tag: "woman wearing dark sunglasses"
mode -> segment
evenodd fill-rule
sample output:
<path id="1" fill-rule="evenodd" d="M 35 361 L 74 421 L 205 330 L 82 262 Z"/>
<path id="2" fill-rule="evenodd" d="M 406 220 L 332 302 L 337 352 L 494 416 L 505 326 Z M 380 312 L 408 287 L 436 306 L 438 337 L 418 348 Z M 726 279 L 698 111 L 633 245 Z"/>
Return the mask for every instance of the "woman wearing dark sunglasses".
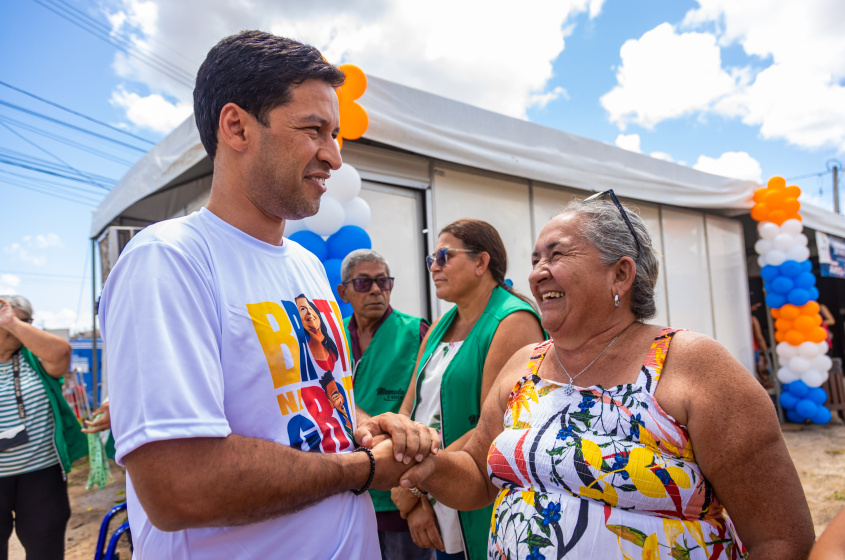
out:
<path id="1" fill-rule="evenodd" d="M 490 558 L 565 558 L 578 559 L 681 558 L 706 560 L 750 559 L 795 560 L 807 558 L 815 533 L 802 487 L 783 440 L 772 403 L 763 388 L 723 346 L 704 335 L 644 323 L 655 315 L 654 289 L 658 276 L 658 257 L 642 220 L 608 192 L 593 200 L 571 203 L 544 227 L 536 241 L 529 284 L 542 313 L 542 324 L 554 340 L 522 348 L 505 366 L 483 407 L 481 420 L 461 452 L 446 452 L 408 471 L 401 479 L 401 486 L 421 485 L 436 498 L 457 509 L 473 509 L 495 502 L 488 547 Z"/>
<path id="2" fill-rule="evenodd" d="M 421 347 L 414 376 L 400 412 L 439 431 L 445 449 L 460 450 L 469 438 L 480 416 L 482 403 L 508 358 L 526 344 L 542 341 L 544 337 L 537 313 L 526 299 L 513 293 L 505 283 L 507 255 L 499 233 L 489 224 L 479 220 L 463 219 L 446 226 L 439 234 L 434 255 L 426 257 L 438 298 L 453 303 L 454 307 L 433 324 Z M 413 537 L 418 546 L 436 548 L 438 558 L 467 558 L 471 560 L 486 558 L 491 508 L 468 512 L 458 512 L 439 503 L 432 504 L 427 496 L 397 487 L 392 494 L 401 514 L 406 517 Z"/>

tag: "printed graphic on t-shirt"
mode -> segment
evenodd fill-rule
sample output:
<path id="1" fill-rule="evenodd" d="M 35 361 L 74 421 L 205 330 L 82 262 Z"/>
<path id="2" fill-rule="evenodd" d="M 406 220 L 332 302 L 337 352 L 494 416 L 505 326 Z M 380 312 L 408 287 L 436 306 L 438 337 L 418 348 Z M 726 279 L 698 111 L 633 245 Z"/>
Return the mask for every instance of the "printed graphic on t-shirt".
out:
<path id="1" fill-rule="evenodd" d="M 246 306 L 267 361 L 275 390 L 280 412 L 287 421 L 289 445 L 306 451 L 339 452 L 354 447 L 353 431 L 354 421 L 349 345 L 342 324 L 341 314 L 335 300 L 311 299 L 304 294 L 300 294 L 292 301 L 252 303 Z"/>

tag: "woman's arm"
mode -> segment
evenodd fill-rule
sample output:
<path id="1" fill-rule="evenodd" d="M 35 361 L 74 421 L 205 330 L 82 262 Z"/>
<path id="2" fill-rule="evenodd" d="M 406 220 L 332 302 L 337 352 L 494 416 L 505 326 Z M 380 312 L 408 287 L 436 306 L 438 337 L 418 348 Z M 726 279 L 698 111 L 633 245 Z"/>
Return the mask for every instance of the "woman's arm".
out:
<path id="1" fill-rule="evenodd" d="M 812 551 L 809 560 L 845 560 L 845 509 L 843 509 L 831 523 L 827 527 L 819 538 Z"/>
<path id="2" fill-rule="evenodd" d="M 688 429 L 697 462 L 733 521 L 743 543 L 749 551 L 749 560 L 806 560 L 814 539 L 813 524 L 800 481 L 783 439 L 772 402 L 762 387 L 723 346 L 706 336 L 689 332 L 678 332 L 665 361 L 664 373 L 655 395 L 665 410 Z M 789 512 L 789 522 L 784 522 L 783 512 Z"/>
<path id="3" fill-rule="evenodd" d="M 4 329 L 17 339 L 31 352 L 38 358 L 45 371 L 54 378 L 62 378 L 69 369 L 72 351 L 70 343 L 57 336 L 39 329 L 28 323 L 19 319 L 9 304 L 4 300 L 0 300 L 0 329 Z"/>

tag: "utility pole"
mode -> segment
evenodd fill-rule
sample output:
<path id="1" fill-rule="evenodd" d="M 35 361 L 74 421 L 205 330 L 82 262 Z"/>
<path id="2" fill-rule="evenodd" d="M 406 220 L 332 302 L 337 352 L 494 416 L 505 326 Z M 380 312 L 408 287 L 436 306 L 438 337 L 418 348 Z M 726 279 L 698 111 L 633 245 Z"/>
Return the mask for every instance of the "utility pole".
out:
<path id="1" fill-rule="evenodd" d="M 832 172 L 833 182 L 833 204 L 834 212 L 838 214 L 840 213 L 840 206 L 838 178 L 839 172 L 843 165 L 839 160 L 831 158 L 826 163 L 827 170 Z"/>

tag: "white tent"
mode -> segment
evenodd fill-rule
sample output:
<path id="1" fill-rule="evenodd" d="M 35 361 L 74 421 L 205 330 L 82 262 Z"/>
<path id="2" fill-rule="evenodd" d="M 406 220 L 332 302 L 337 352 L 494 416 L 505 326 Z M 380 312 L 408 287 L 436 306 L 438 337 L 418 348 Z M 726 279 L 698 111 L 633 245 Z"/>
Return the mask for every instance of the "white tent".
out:
<path id="1" fill-rule="evenodd" d="M 367 91 L 359 101 L 369 115 L 370 125 L 362 141 L 344 142 L 343 158 L 357 168 L 365 182 L 363 196 L 373 208 L 374 220 L 369 230 L 376 249 L 385 254 L 393 266 L 401 265 L 403 276 L 394 292 L 394 303 L 408 311 L 436 315 L 446 309 L 430 292 L 421 258 L 433 244 L 435 231 L 455 219 L 468 216 L 487 220 L 499 229 L 508 250 L 514 284 L 524 291 L 533 240 L 553 209 L 574 197 L 613 188 L 619 196 L 636 202 L 664 258 L 658 294 L 658 322 L 699 330 L 720 340 L 750 369 L 752 365 L 744 244 L 741 224 L 728 216 L 748 213 L 756 183 L 713 175 L 507 116 L 502 115 L 369 76 Z M 193 210 L 207 198 L 212 170 L 191 116 L 147 154 L 120 181 L 93 214 L 90 236 L 97 238 L 111 225 L 144 225 Z M 845 220 L 830 212 L 802 205 L 805 225 L 845 238 Z"/>

